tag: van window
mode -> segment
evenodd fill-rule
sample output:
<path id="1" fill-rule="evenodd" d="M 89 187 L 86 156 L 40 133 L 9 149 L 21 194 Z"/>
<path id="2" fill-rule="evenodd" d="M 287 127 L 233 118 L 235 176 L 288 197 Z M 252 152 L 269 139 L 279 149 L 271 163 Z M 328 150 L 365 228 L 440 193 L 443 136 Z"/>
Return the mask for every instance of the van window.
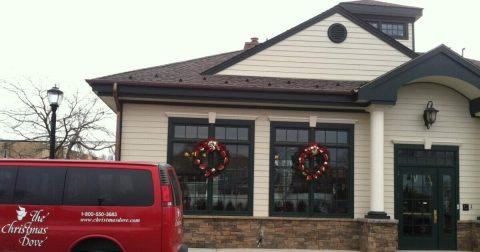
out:
<path id="1" fill-rule="evenodd" d="M 176 206 L 177 206 L 181 205 L 182 201 L 181 191 L 180 188 L 177 178 L 172 170 L 169 170 L 168 173 L 170 182 L 172 186 L 174 198 L 174 202 L 172 203 Z"/>
<path id="2" fill-rule="evenodd" d="M 66 169 L 62 168 L 30 168 L 25 167 L 23 168 L 18 168 L 18 175 L 14 195 L 14 203 L 19 204 L 49 205 L 61 205 L 65 175 Z"/>
<path id="3" fill-rule="evenodd" d="M 4 168 L 0 169 L 0 203 L 11 203 L 13 198 L 13 194 L 15 182 L 15 178 L 17 170 L 16 168 Z"/>
<path id="4" fill-rule="evenodd" d="M 87 169 L 73 168 L 68 170 L 64 199 L 64 205 L 71 205 L 98 206 L 147 206 L 153 204 L 153 188 L 152 177 L 150 171 L 144 170 L 108 169 Z"/>

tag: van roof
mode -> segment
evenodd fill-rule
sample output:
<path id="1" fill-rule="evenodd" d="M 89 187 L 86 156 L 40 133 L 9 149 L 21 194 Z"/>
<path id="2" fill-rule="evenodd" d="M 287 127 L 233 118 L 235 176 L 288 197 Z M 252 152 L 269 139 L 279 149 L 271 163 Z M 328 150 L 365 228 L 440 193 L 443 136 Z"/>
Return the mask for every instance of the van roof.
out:
<path id="1" fill-rule="evenodd" d="M 141 166 L 145 167 L 152 166 L 163 166 L 163 164 L 152 162 L 128 161 L 119 161 L 97 160 L 77 160 L 55 159 L 0 159 L 0 165 L 25 165 L 34 164 L 42 166 L 52 165 L 57 166 L 82 166 L 95 165 L 98 167 L 111 167 L 113 166 L 117 167 L 119 166 L 126 167 L 137 166 L 135 167 Z"/>

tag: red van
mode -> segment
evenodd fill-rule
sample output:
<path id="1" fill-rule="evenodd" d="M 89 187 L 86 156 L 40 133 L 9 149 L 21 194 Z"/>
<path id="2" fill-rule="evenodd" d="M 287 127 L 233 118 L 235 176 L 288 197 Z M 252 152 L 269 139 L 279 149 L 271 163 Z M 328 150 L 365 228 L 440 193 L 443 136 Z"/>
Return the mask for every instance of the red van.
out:
<path id="1" fill-rule="evenodd" d="M 182 243 L 183 233 L 183 211 L 181 191 L 175 170 L 172 166 L 127 162 L 44 160 L 6 160 L 0 160 L 0 251 L 34 251 L 101 252 L 146 252 L 150 251 L 165 252 L 189 251 Z"/>

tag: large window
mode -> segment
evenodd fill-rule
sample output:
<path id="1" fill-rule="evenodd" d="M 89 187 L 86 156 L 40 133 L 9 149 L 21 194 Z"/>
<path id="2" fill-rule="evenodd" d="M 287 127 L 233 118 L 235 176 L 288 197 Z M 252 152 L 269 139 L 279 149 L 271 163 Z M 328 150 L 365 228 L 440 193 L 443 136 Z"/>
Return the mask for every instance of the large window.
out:
<path id="1" fill-rule="evenodd" d="M 342 125 L 320 124 L 313 128 L 308 127 L 308 124 L 298 123 L 272 123 L 271 132 L 272 153 L 271 158 L 270 207 L 270 215 L 275 216 L 352 217 L 353 213 L 353 125 Z M 325 174 L 315 181 L 307 182 L 305 177 L 297 171 L 295 165 L 300 148 L 310 143 L 318 143 L 328 148 L 330 153 L 330 167 Z M 316 166 L 315 159 L 310 159 L 305 164 L 309 170 Z"/>
<path id="2" fill-rule="evenodd" d="M 175 167 L 182 187 L 185 214 L 210 214 L 235 215 L 248 215 L 252 213 L 253 161 L 253 121 L 235 121 L 217 120 L 215 124 L 208 124 L 208 120 L 171 118 L 170 121 L 168 162 Z M 231 157 L 230 165 L 217 176 L 206 178 L 203 172 L 193 163 L 192 153 L 197 143 L 210 138 L 214 138 L 226 145 Z M 208 161 L 209 168 L 215 166 L 217 159 L 216 152 Z"/>

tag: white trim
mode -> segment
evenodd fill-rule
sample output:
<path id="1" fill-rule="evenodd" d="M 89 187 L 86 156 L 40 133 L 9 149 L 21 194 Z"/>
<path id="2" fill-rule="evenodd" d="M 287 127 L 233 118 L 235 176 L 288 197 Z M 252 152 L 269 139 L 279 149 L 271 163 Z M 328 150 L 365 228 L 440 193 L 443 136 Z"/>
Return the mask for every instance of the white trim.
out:
<path id="1" fill-rule="evenodd" d="M 333 118 L 317 118 L 317 123 L 328 123 L 345 124 L 356 124 L 358 121 L 359 120 L 351 119 Z"/>
<path id="2" fill-rule="evenodd" d="M 269 121 L 290 122 L 305 122 L 312 124 L 312 119 L 314 118 L 316 119 L 316 123 L 327 123 L 346 124 L 355 124 L 359 121 L 354 119 L 336 118 L 319 118 L 315 116 L 305 117 L 298 117 L 278 116 L 268 116 Z"/>
<path id="3" fill-rule="evenodd" d="M 405 144 L 418 145 L 422 145 L 426 142 L 422 139 L 393 139 L 390 141 L 394 144 Z"/>
<path id="4" fill-rule="evenodd" d="M 461 146 L 463 143 L 456 141 L 437 139 L 432 139 L 422 138 L 414 139 L 410 139 L 404 138 L 406 139 L 393 139 L 390 141 L 394 144 L 409 144 L 422 145 L 431 144 L 432 146 L 437 145 L 446 145 L 457 146 Z"/>
<path id="5" fill-rule="evenodd" d="M 213 118 L 213 122 L 214 121 L 218 119 L 222 119 L 241 120 L 255 120 L 259 117 L 257 116 L 249 115 L 227 114 L 219 114 L 215 112 L 201 113 L 191 113 L 171 112 L 165 112 L 168 118 L 169 117 L 191 118 L 200 118 L 209 119 L 210 124 Z"/>
<path id="6" fill-rule="evenodd" d="M 209 112 L 208 115 L 208 120 L 210 124 L 214 124 L 216 120 L 216 112 Z"/>
<path id="7" fill-rule="evenodd" d="M 457 141 L 441 140 L 434 140 L 436 139 L 432 140 L 432 145 L 445 145 L 458 146 L 462 146 L 463 143 Z"/>
<path id="8" fill-rule="evenodd" d="M 251 115 L 247 115 L 229 114 L 217 114 L 216 117 L 218 119 L 223 119 L 240 120 L 251 120 L 255 121 L 258 117 L 258 116 Z"/>
<path id="9" fill-rule="evenodd" d="M 306 122 L 308 123 L 310 118 L 308 117 L 297 117 L 279 116 L 268 116 L 268 120 L 271 121 L 288 122 Z"/>
<path id="10" fill-rule="evenodd" d="M 165 112 L 166 116 L 168 117 L 172 117 L 189 118 L 208 118 L 208 113 L 189 113 L 171 112 Z"/>
<path id="11" fill-rule="evenodd" d="M 309 119 L 309 127 L 316 127 L 317 121 L 317 116 L 310 116 Z"/>

